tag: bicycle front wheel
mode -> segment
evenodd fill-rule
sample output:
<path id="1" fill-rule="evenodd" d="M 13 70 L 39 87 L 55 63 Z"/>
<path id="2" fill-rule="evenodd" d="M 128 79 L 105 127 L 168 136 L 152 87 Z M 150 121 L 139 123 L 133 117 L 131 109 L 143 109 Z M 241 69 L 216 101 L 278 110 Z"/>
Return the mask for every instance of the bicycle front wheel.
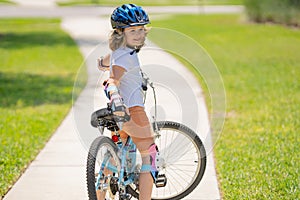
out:
<path id="1" fill-rule="evenodd" d="M 155 142 L 159 149 L 161 157 L 164 159 L 161 172 L 159 173 L 165 174 L 167 179 L 167 183 L 165 187 L 158 187 L 160 188 L 153 187 L 152 196 L 152 200 L 174 200 L 181 199 L 189 194 L 195 189 L 200 182 L 204 174 L 206 166 L 206 152 L 202 142 L 196 133 L 184 125 L 175 122 L 167 121 L 156 122 L 159 133 L 155 138 Z"/>

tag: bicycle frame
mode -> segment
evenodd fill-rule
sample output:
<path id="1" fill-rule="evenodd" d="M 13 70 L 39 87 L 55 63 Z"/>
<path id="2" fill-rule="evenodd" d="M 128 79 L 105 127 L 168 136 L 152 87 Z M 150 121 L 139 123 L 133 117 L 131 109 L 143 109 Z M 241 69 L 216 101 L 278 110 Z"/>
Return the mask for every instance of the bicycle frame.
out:
<path id="1" fill-rule="evenodd" d="M 119 169 L 113 164 L 112 164 L 110 160 L 111 156 L 109 152 L 106 152 L 104 159 L 100 166 L 101 166 L 99 171 L 98 176 L 96 179 L 95 187 L 97 188 L 101 188 L 102 190 L 106 189 L 108 186 L 105 182 L 101 187 L 101 178 L 103 174 L 105 168 L 110 171 L 114 174 L 118 174 L 118 183 L 119 187 L 124 187 L 122 191 L 125 192 L 125 187 L 130 184 L 134 183 L 135 179 L 136 155 L 136 146 L 133 142 L 131 138 L 132 137 L 127 136 L 129 137 L 124 145 L 121 141 L 118 141 L 116 145 L 118 148 L 118 155 L 120 159 L 120 169 Z M 117 135 L 120 140 L 120 136 L 117 132 Z M 126 181 L 125 179 L 126 176 Z"/>

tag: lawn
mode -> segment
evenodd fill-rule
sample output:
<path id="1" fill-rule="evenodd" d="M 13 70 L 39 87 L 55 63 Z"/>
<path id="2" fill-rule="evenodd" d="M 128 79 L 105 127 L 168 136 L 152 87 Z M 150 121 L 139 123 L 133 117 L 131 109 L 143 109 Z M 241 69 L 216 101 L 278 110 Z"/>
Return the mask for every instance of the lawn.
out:
<path id="1" fill-rule="evenodd" d="M 82 62 L 82 57 L 77 46 L 74 42 L 67 34 L 60 30 L 60 20 L 52 19 L 45 20 L 39 19 L 0 19 L 0 26 L 0 134 L 0 198 L 6 193 L 8 189 L 26 168 L 35 157 L 56 129 L 71 107 L 73 86 L 76 73 Z"/>
<path id="2" fill-rule="evenodd" d="M 227 99 L 227 116 L 223 130 L 217 141 L 214 149 L 216 160 L 216 166 L 223 199 L 299 199 L 300 193 L 299 179 L 300 159 L 298 153 L 300 149 L 300 139 L 299 135 L 300 127 L 300 80 L 300 30 L 271 24 L 259 24 L 247 23 L 242 15 L 179 15 L 167 19 L 152 21 L 151 26 L 173 29 L 188 35 L 202 45 L 212 57 L 219 69 L 225 85 Z M 168 35 L 154 35 L 149 37 L 163 47 L 168 45 L 170 40 L 175 47 L 182 48 L 183 44 Z M 191 55 L 195 54 L 192 47 L 185 50 Z M 207 102 L 210 102 L 208 90 L 205 90 Z M 203 83 L 202 77 L 199 77 L 200 83 Z"/>
<path id="3" fill-rule="evenodd" d="M 243 2 L 243 0 L 188 0 L 184 1 L 180 0 L 145 0 L 143 1 L 139 0 L 134 0 L 129 2 L 132 3 L 142 6 L 157 6 L 178 5 L 241 5 Z M 128 1 L 124 0 L 117 1 L 105 0 L 58 0 L 58 4 L 61 5 L 65 6 L 72 5 L 87 5 L 91 4 L 108 5 L 112 5 L 116 6 L 128 3 Z"/>
<path id="4" fill-rule="evenodd" d="M 9 0 L 0 0 L 0 5 L 3 4 L 15 4 Z"/>

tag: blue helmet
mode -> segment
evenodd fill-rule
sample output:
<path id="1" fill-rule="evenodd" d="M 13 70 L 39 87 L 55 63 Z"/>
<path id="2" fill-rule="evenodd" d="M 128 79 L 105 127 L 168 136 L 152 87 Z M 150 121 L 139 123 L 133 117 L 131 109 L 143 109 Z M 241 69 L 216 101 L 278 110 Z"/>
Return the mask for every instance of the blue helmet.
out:
<path id="1" fill-rule="evenodd" d="M 118 28 L 125 28 L 130 26 L 145 25 L 150 23 L 149 18 L 146 12 L 140 7 L 136 5 L 132 4 L 125 4 L 119 7 L 114 10 L 111 16 L 111 24 L 113 29 Z"/>

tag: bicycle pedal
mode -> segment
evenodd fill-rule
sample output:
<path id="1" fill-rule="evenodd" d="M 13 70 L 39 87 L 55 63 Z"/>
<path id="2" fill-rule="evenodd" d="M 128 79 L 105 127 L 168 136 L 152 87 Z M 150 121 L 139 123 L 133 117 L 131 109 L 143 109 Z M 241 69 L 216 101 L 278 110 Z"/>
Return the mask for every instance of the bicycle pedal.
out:
<path id="1" fill-rule="evenodd" d="M 155 184 L 157 188 L 161 187 L 165 187 L 167 183 L 167 179 L 165 175 L 164 174 L 160 174 L 156 179 Z"/>

